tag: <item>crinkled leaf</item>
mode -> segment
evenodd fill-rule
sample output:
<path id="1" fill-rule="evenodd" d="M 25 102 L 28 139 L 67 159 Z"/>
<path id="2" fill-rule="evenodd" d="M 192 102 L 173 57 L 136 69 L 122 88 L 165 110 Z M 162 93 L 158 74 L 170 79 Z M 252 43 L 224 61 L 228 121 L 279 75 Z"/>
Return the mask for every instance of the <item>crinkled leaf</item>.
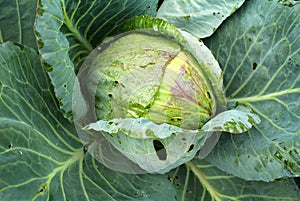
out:
<path id="1" fill-rule="evenodd" d="M 186 31 L 190 33 L 199 38 L 204 38 L 210 36 L 220 25 L 225 19 L 236 11 L 244 2 L 244 0 L 221 1 L 207 0 L 164 0 L 164 1 L 157 13 L 157 17 L 164 19 L 173 24 L 182 30 Z"/>
<path id="2" fill-rule="evenodd" d="M 168 137 L 172 135 L 176 135 L 184 133 L 196 133 L 216 131 L 223 131 L 233 133 L 242 133 L 250 129 L 254 124 L 260 124 L 260 119 L 258 115 L 254 114 L 247 108 L 243 106 L 238 106 L 237 108 L 220 113 L 212 119 L 207 122 L 200 130 L 188 130 L 180 128 L 180 127 L 164 123 L 160 124 L 155 123 L 146 118 L 115 118 L 111 120 L 100 120 L 94 123 L 90 123 L 82 129 L 90 130 L 89 129 L 112 134 L 116 134 L 119 132 L 123 132 L 124 134 L 133 138 L 145 139 L 150 138 L 158 138 L 162 139 Z"/>
<path id="3" fill-rule="evenodd" d="M 34 35 L 33 28 L 35 18 L 36 14 L 36 8 L 37 0 L 18 0 L 14 1 L 8 0 L 0 0 L 0 43 L 4 41 L 12 41 L 24 44 L 29 46 L 33 48 L 37 47 Z"/>
<path id="4" fill-rule="evenodd" d="M 268 181 L 285 176 L 300 176 L 300 100 L 300 76 L 299 72 L 300 62 L 300 37 L 299 33 L 300 27 L 300 4 L 291 7 L 285 6 L 275 1 L 247 1 L 240 10 L 226 21 L 212 37 L 204 41 L 210 48 L 223 69 L 225 87 L 229 105 L 240 103 L 250 108 L 254 113 L 258 114 L 262 123 L 246 133 L 248 134 L 234 136 L 224 135 L 208 159 L 211 163 L 228 172 L 243 178 Z"/>
<path id="5" fill-rule="evenodd" d="M 36 51 L 23 46 L 10 43 L 0 44 L 0 106 L 1 110 L 0 119 L 0 200 L 106 200 L 174 200 L 175 192 L 172 186 L 163 175 L 130 175 L 111 171 L 95 161 L 90 155 L 85 154 L 81 142 L 78 138 L 74 126 L 62 116 L 55 102 L 55 97 L 48 78 L 39 61 Z"/>
<path id="6" fill-rule="evenodd" d="M 297 4 L 300 4 L 299 0 L 278 0 L 278 2 L 283 4 L 284 5 L 289 6 L 293 6 Z"/>
<path id="7" fill-rule="evenodd" d="M 300 192 L 294 180 L 286 178 L 271 182 L 251 181 L 246 181 L 222 171 L 209 163 L 205 160 L 194 160 L 187 163 L 187 167 L 181 167 L 173 171 L 168 173 L 168 179 L 172 182 L 176 189 L 177 195 L 177 200 L 199 201 L 208 200 L 220 201 L 221 200 L 248 200 L 259 201 L 280 200 L 284 201 L 289 200 L 299 200 Z"/>
<path id="8" fill-rule="evenodd" d="M 223 131 L 237 134 L 238 133 L 242 133 L 247 131 L 251 129 L 253 125 L 258 124 L 261 122 L 259 116 L 255 114 L 254 114 L 247 108 L 243 106 L 238 106 L 237 108 L 233 109 L 220 113 L 212 119 L 207 122 L 201 129 L 201 130 L 206 131 Z"/>
<path id="9" fill-rule="evenodd" d="M 65 117 L 72 119 L 72 91 L 76 77 L 75 73 L 79 68 L 82 62 L 91 51 L 107 36 L 125 19 L 138 15 L 146 13 L 154 16 L 157 0 L 143 1 L 138 0 L 130 1 L 117 0 L 93 1 L 87 1 L 55 0 L 51 1 L 45 0 L 40 0 L 38 7 L 38 15 L 36 23 L 36 36 L 38 41 L 39 49 L 43 62 L 49 74 L 62 110 Z"/>
<path id="10" fill-rule="evenodd" d="M 176 126 L 164 123 L 162 124 L 157 124 L 145 118 L 115 118 L 111 120 L 100 120 L 94 123 L 91 123 L 83 128 L 88 130 L 91 129 L 98 131 L 106 132 L 112 134 L 116 134 L 119 132 L 123 132 L 124 134 L 133 138 L 145 139 L 150 138 L 159 138 L 161 139 L 169 137 L 173 135 L 185 133 L 197 133 L 197 130 L 186 130 Z"/>

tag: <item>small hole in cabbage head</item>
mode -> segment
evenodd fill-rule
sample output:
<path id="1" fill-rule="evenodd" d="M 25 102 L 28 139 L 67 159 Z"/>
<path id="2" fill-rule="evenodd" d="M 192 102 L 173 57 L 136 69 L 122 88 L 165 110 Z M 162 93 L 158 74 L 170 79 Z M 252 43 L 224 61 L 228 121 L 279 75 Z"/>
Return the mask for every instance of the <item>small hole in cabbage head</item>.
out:
<path id="1" fill-rule="evenodd" d="M 207 90 L 207 95 L 210 100 L 211 98 L 211 96 L 209 92 Z"/>
<path id="2" fill-rule="evenodd" d="M 114 122 L 112 121 L 108 121 L 107 124 L 110 125 L 114 124 Z"/>

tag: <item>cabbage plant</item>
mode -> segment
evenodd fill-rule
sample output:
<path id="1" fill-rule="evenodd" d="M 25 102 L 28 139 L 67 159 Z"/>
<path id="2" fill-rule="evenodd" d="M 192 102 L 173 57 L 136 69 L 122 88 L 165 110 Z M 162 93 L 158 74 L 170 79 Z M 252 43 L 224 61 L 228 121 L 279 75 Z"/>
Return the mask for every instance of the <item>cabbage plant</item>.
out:
<path id="1" fill-rule="evenodd" d="M 300 150 L 299 91 L 299 1 L 254 1 L 146 0 L 106 0 L 102 1 L 84 0 L 60 0 L 16 1 L 0 0 L 0 200 L 253 200 L 299 200 L 299 156 Z"/>
<path id="2" fill-rule="evenodd" d="M 127 21 L 119 27 L 119 31 L 130 30 L 107 40 L 93 50 L 84 62 L 78 74 L 80 87 L 75 86 L 74 108 L 75 124 L 83 125 L 87 124 L 83 129 L 100 131 L 93 134 L 80 131 L 80 125 L 78 128 L 83 144 L 91 145 L 96 141 L 99 147 L 96 152 L 92 148 L 91 153 L 95 156 L 99 156 L 98 152 L 105 153 L 109 156 L 113 155 L 100 143 L 94 139 L 101 135 L 119 151 L 140 167 L 140 172 L 135 167 L 133 172 L 140 173 L 144 171 L 154 173 L 165 173 L 185 162 L 191 160 L 200 149 L 200 157 L 204 158 L 213 148 L 217 142 L 221 131 L 236 133 L 242 133 L 251 128 L 253 124 L 261 122 L 259 117 L 243 106 L 224 112 L 226 108 L 226 101 L 223 88 L 223 81 L 220 67 L 206 46 L 191 35 L 162 20 L 146 16 L 141 16 Z M 127 169 L 118 164 L 110 168 L 126 172 L 132 172 L 131 168 Z M 101 157 L 97 159 L 110 167 Z M 81 108 L 86 106 L 85 113 Z M 84 100 L 79 99 L 81 93 Z"/>

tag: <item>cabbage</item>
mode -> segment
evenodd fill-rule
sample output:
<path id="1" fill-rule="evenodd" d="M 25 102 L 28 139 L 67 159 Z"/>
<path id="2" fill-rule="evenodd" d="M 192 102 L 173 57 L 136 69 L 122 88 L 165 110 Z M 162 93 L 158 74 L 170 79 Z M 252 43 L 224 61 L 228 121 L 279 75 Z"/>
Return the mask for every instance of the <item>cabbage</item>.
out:
<path id="1" fill-rule="evenodd" d="M 226 101 L 223 86 L 222 72 L 218 64 L 207 47 L 201 42 L 188 33 L 181 31 L 164 21 L 146 16 L 141 16 L 128 21 L 122 26 L 126 31 L 106 40 L 91 53 L 82 65 L 78 74 L 78 78 L 80 85 L 75 87 L 75 102 L 74 106 L 75 120 L 82 141 L 89 146 L 89 150 L 96 159 L 113 169 L 120 171 L 134 173 L 164 173 L 190 160 L 199 152 L 200 158 L 204 158 L 213 148 L 218 141 L 221 131 L 225 131 L 233 133 L 242 133 L 251 128 L 253 124 L 260 122 L 259 118 L 247 108 L 242 106 L 226 111 Z M 110 158 L 117 159 L 111 162 Z"/>

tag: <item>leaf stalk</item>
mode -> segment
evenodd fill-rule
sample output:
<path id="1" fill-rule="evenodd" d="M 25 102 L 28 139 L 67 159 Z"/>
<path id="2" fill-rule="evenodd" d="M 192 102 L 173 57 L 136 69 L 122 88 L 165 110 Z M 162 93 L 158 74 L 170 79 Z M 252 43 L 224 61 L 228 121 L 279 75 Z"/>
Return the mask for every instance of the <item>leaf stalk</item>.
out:
<path id="1" fill-rule="evenodd" d="M 212 197 L 214 199 L 218 201 L 222 201 L 222 199 L 218 194 L 218 193 L 214 188 L 210 182 L 206 179 L 204 175 L 200 170 L 195 164 L 194 162 L 190 161 L 188 162 L 185 163 L 185 164 L 187 167 L 189 169 L 196 175 L 200 182 L 208 191 Z"/>

